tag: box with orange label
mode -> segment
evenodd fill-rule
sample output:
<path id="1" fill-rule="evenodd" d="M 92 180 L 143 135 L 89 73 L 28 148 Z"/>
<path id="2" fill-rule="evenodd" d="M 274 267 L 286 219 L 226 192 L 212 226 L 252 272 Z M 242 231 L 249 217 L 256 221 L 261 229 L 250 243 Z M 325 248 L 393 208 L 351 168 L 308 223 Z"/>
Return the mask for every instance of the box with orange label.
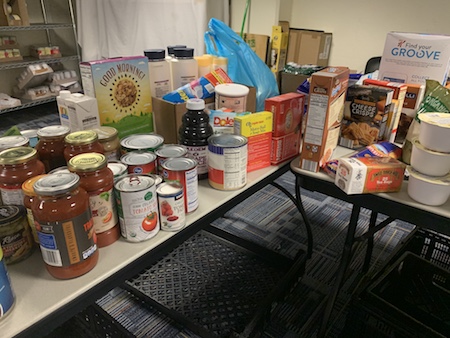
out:
<path id="1" fill-rule="evenodd" d="M 273 113 L 264 111 L 252 114 L 240 116 L 236 116 L 234 119 L 234 134 L 245 136 L 248 140 L 248 161 L 247 170 L 248 172 L 263 168 L 270 166 L 272 133 Z"/>
<path id="2" fill-rule="evenodd" d="M 305 95 L 300 93 L 286 93 L 265 100 L 265 110 L 273 113 L 273 130 L 272 132 L 274 137 L 280 137 L 291 133 L 300 128 L 304 107 L 304 99 Z"/>
<path id="3" fill-rule="evenodd" d="M 310 171 L 317 172 L 331 157 L 333 150 L 336 148 L 339 136 L 340 127 L 340 123 L 343 117 L 343 113 L 346 91 L 348 86 L 349 74 L 349 68 L 345 67 L 330 67 L 312 74 L 310 84 L 308 111 L 306 118 L 306 125 L 304 138 L 300 156 L 300 168 Z"/>
<path id="4" fill-rule="evenodd" d="M 390 157 L 362 157 L 360 158 L 339 158 L 339 163 L 337 169 L 335 180 L 335 184 L 347 194 L 361 194 L 368 193 L 395 192 L 400 190 L 403 181 L 406 165 L 400 161 Z"/>
<path id="5" fill-rule="evenodd" d="M 277 137 L 272 137 L 271 158 L 271 164 L 276 165 L 282 162 L 292 158 L 298 156 L 301 139 L 301 135 L 300 130 L 298 130 L 283 136 Z"/>

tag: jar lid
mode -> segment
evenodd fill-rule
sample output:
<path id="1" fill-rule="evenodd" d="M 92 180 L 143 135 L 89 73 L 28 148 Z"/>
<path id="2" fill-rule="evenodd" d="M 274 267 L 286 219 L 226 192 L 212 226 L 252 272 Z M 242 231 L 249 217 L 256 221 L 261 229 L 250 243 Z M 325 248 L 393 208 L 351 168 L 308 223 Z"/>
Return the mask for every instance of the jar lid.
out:
<path id="1" fill-rule="evenodd" d="M 4 206 L 0 206 L 0 226 L 5 226 L 18 219 L 21 217 L 25 214 L 25 209 L 23 206 L 9 205 L 2 205 Z"/>
<path id="2" fill-rule="evenodd" d="M 39 179 L 46 176 L 48 174 L 41 174 L 43 175 L 38 175 L 30 178 L 25 181 L 22 185 L 22 189 L 25 195 L 31 196 L 35 196 L 36 194 L 33 187 L 34 183 Z"/>
<path id="3" fill-rule="evenodd" d="M 106 167 L 107 163 L 107 159 L 104 155 L 99 153 L 92 152 L 90 153 L 83 153 L 75 156 L 69 160 L 68 165 L 68 169 L 72 172 L 88 172 L 97 170 Z"/>
<path id="4" fill-rule="evenodd" d="M 61 125 L 51 125 L 53 126 L 48 126 L 41 128 L 37 131 L 37 136 L 40 137 L 56 137 L 65 136 L 69 134 L 71 129 L 67 126 Z"/>
<path id="5" fill-rule="evenodd" d="M 100 142 L 104 142 L 109 141 L 113 139 L 118 136 L 118 131 L 116 128 L 108 126 L 101 126 L 98 128 L 93 129 L 97 134 Z"/>
<path id="6" fill-rule="evenodd" d="M 15 147 L 4 150 L 0 152 L 0 164 L 7 165 L 11 165 L 24 163 L 32 159 L 37 158 L 37 152 L 34 148 L 28 147 Z"/>
<path id="7" fill-rule="evenodd" d="M 98 136 L 96 132 L 93 130 L 82 130 L 84 131 L 79 131 L 73 132 L 69 134 L 65 137 L 65 142 L 69 144 L 76 145 L 84 145 L 92 143 L 98 140 Z"/>
<path id="8" fill-rule="evenodd" d="M 173 50 L 175 57 L 193 57 L 194 55 L 194 50 L 193 48 L 189 48 L 175 47 Z"/>
<path id="9" fill-rule="evenodd" d="M 58 174 L 47 175 L 41 178 L 35 182 L 33 186 L 34 190 L 37 195 L 48 196 L 63 194 L 68 192 L 76 188 L 79 184 L 80 178 L 77 174 L 73 173 L 56 173 Z"/>
<path id="10" fill-rule="evenodd" d="M 186 108 L 189 110 L 203 110 L 205 107 L 205 102 L 203 99 L 195 98 L 191 98 L 193 99 L 189 99 L 186 104 Z"/>
<path id="11" fill-rule="evenodd" d="M 144 55 L 150 60 L 158 60 L 165 59 L 165 50 L 163 49 L 151 49 L 147 50 L 144 50 Z"/>
<path id="12" fill-rule="evenodd" d="M 12 147 L 27 146 L 29 142 L 29 138 L 23 135 L 12 135 L 8 136 L 0 137 L 0 150 L 4 150 Z"/>

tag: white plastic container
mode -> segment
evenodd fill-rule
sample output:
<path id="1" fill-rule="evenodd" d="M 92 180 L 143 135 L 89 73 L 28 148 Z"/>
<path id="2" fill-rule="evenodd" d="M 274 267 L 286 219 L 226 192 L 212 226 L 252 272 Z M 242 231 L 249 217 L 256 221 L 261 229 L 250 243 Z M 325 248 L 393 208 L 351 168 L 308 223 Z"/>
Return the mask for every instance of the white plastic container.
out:
<path id="1" fill-rule="evenodd" d="M 420 143 L 418 139 L 414 139 L 412 143 L 413 145 L 411 157 L 411 164 L 413 168 L 423 174 L 431 176 L 442 176 L 447 175 L 450 171 L 450 153 L 445 153 L 433 151 L 426 148 Z"/>
<path id="2" fill-rule="evenodd" d="M 212 69 L 214 70 L 218 68 L 222 68 L 228 75 L 228 59 L 225 57 L 215 57 L 213 58 Z"/>
<path id="3" fill-rule="evenodd" d="M 165 59 L 165 53 L 164 49 L 152 49 L 144 51 L 144 55 L 148 57 L 148 62 L 150 85 L 150 89 L 152 97 L 162 98 L 166 94 L 172 91 L 172 87 L 170 69 L 170 65 Z"/>
<path id="4" fill-rule="evenodd" d="M 171 60 L 171 67 L 172 81 L 173 91 L 197 79 L 198 77 L 198 64 L 194 57 L 194 48 L 174 48 L 174 52 L 175 56 Z"/>
<path id="5" fill-rule="evenodd" d="M 215 87 L 215 106 L 216 110 L 223 108 L 227 108 L 237 113 L 246 111 L 246 106 L 247 98 L 249 91 L 249 87 L 239 84 L 230 83 L 226 84 L 220 84 Z"/>
<path id="6" fill-rule="evenodd" d="M 441 152 L 450 153 L 450 114 L 444 113 L 433 112 L 431 113 L 424 113 L 417 115 L 421 122 L 420 125 L 419 140 L 422 145 L 428 149 Z"/>
<path id="7" fill-rule="evenodd" d="M 212 66 L 213 56 L 208 54 L 203 54 L 205 55 L 194 57 L 198 64 L 198 78 L 202 77 L 210 73 L 212 69 Z"/>
<path id="8" fill-rule="evenodd" d="M 407 167 L 410 174 L 407 190 L 409 196 L 416 201 L 423 204 L 433 206 L 438 206 L 444 204 L 450 196 L 450 175 L 435 177 L 425 175 L 420 173 L 411 167 Z"/>

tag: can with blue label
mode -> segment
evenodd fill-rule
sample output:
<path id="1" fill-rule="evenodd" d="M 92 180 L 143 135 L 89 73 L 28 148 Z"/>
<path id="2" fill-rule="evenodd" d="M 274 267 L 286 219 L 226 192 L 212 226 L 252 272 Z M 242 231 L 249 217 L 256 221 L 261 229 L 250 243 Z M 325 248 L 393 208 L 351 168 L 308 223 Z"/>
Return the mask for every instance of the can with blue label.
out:
<path id="1" fill-rule="evenodd" d="M 15 296 L 13 291 L 11 285 L 10 279 L 6 269 L 6 265 L 3 256 L 3 252 L 0 246 L 0 320 L 10 313 L 15 303 Z"/>

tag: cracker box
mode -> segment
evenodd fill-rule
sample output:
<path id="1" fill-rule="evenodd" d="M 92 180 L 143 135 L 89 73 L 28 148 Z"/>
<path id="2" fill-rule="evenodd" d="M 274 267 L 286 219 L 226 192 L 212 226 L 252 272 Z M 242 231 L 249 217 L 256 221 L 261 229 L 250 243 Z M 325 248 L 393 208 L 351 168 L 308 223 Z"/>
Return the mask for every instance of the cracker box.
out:
<path id="1" fill-rule="evenodd" d="M 300 128 L 304 107 L 304 94 L 296 93 L 286 93 L 265 100 L 265 110 L 273 113 L 273 137 L 280 137 L 291 133 Z"/>
<path id="2" fill-rule="evenodd" d="M 344 111 L 344 118 L 342 124 L 339 145 L 352 149 L 357 149 L 371 144 L 380 141 L 386 140 L 385 131 L 387 128 L 387 123 L 393 95 L 393 90 L 385 88 L 376 87 L 361 85 L 353 85 L 348 88 Z"/>
<path id="3" fill-rule="evenodd" d="M 248 159 L 247 172 L 249 172 L 270 166 L 271 152 L 272 130 L 273 116 L 271 112 L 265 111 L 247 115 L 237 116 L 234 119 L 234 134 L 245 136 L 248 140 Z"/>
<path id="4" fill-rule="evenodd" d="M 130 57 L 121 57 L 96 61 L 84 62 L 80 63 L 80 69 L 84 91 L 86 95 L 97 98 L 101 126 L 102 125 L 111 126 L 117 129 L 120 138 L 132 134 L 153 132 L 152 101 L 148 69 L 148 59 L 143 56 L 134 56 Z"/>
<path id="5" fill-rule="evenodd" d="M 389 32 L 386 37 L 384 49 L 380 64 L 378 79 L 396 82 L 416 84 L 424 84 L 427 79 L 435 80 L 445 86 L 450 66 L 450 36 L 444 35 L 424 34 L 397 32 Z"/>
<path id="6" fill-rule="evenodd" d="M 335 184 L 347 194 L 361 194 L 368 193 L 395 192 L 400 190 L 403 181 L 406 165 L 398 160 L 390 157 L 362 157 L 360 158 L 340 158 L 335 178 Z"/>
<path id="7" fill-rule="evenodd" d="M 310 85 L 308 111 L 306 117 L 306 125 L 302 148 L 300 154 L 300 168 L 310 171 L 317 172 L 331 157 L 333 151 L 337 146 L 345 99 L 345 94 L 347 90 L 349 77 L 349 69 L 346 67 L 328 67 L 311 75 Z"/>

